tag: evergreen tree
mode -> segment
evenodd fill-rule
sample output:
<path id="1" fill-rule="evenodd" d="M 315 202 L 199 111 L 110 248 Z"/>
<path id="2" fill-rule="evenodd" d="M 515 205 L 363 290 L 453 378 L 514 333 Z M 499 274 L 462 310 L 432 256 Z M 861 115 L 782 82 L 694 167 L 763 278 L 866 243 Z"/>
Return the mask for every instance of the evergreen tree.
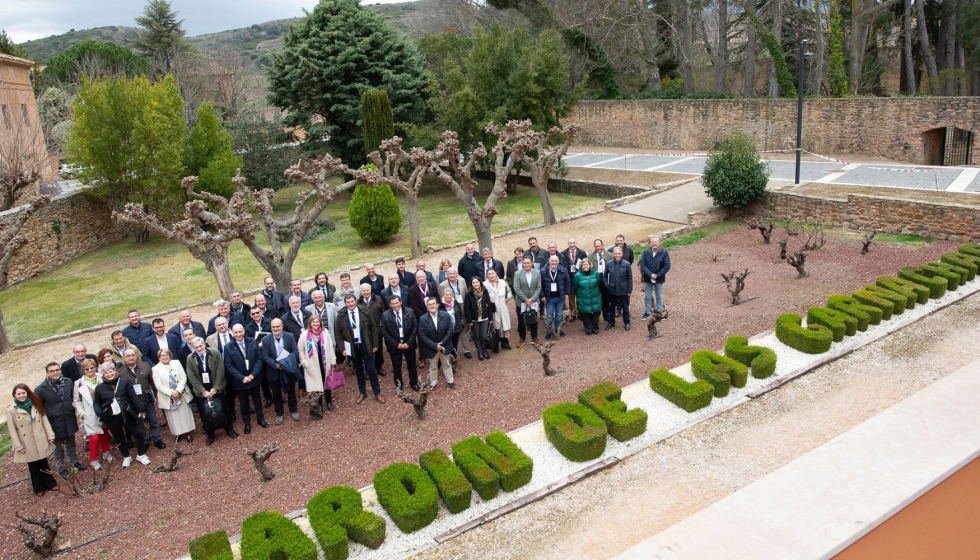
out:
<path id="1" fill-rule="evenodd" d="M 301 156 L 298 146 L 294 146 L 296 139 L 291 131 L 286 131 L 281 120 L 266 121 L 260 113 L 253 109 L 248 109 L 225 123 L 232 136 L 234 151 L 242 156 L 242 175 L 248 177 L 249 183 L 257 188 L 270 188 L 276 190 L 287 185 L 288 180 L 283 172 Z"/>
<path id="2" fill-rule="evenodd" d="M 702 177 L 702 183 L 706 192 L 717 206 L 733 208 L 745 208 L 749 203 L 766 195 L 770 169 L 767 162 L 760 160 L 754 138 L 741 130 L 736 130 L 730 134 L 723 136 L 716 148 L 712 149 L 709 153 Z"/>
<path id="3" fill-rule="evenodd" d="M 845 66 L 844 51 L 844 39 L 842 10 L 838 0 L 831 0 L 830 7 L 831 11 L 830 22 L 830 59 L 829 78 L 831 95 L 835 97 L 846 97 L 848 88 L 848 78 Z"/>
<path id="4" fill-rule="evenodd" d="M 0 54 L 5 54 L 23 58 L 29 58 L 29 55 L 25 48 L 15 43 L 9 36 L 4 29 L 0 29 Z"/>
<path id="5" fill-rule="evenodd" d="M 148 59 L 162 59 L 168 69 L 175 54 L 190 49 L 190 44 L 185 40 L 186 32 L 182 27 L 183 19 L 178 20 L 176 11 L 172 10 L 171 3 L 166 0 L 148 0 L 142 16 L 135 18 L 136 23 L 143 28 L 139 34 L 139 38 L 133 41 L 136 50 Z"/>
<path id="6" fill-rule="evenodd" d="M 188 135 L 183 154 L 184 171 L 185 175 L 199 176 L 198 190 L 208 192 L 229 198 L 236 189 L 232 180 L 237 170 L 242 167 L 242 160 L 232 152 L 232 137 L 224 128 L 210 101 L 205 101 L 197 111 L 197 120 Z"/>
<path id="7" fill-rule="evenodd" d="M 51 57 L 41 74 L 42 84 L 47 87 L 78 83 L 83 73 L 92 79 L 102 76 L 119 77 L 132 77 L 148 73 L 149 67 L 147 61 L 127 48 L 113 43 L 86 39 L 77 43 L 61 54 Z"/>
<path id="8" fill-rule="evenodd" d="M 396 235 L 400 229 L 401 219 L 397 200 L 390 185 L 382 183 L 375 187 L 363 184 L 357 185 L 352 196 L 348 211 L 348 221 L 361 239 L 368 243 L 375 244 L 384 243 Z M 371 171 L 376 171 L 377 167 L 373 164 L 368 164 L 364 167 Z"/>
<path id="9" fill-rule="evenodd" d="M 394 137 L 394 124 L 390 101 L 386 92 L 378 89 L 369 89 L 364 92 L 362 96 L 361 116 L 365 150 L 366 154 L 379 149 L 381 142 Z"/>
<path id="10" fill-rule="evenodd" d="M 378 14 L 363 9 L 356 0 L 321 0 L 309 15 L 293 25 L 285 35 L 282 50 L 274 54 L 269 73 L 269 103 L 288 111 L 284 124 L 303 128 L 307 133 L 303 148 L 308 152 L 327 150 L 352 166 L 365 162 L 363 136 L 359 121 L 361 93 L 367 89 L 382 88 L 388 92 L 395 122 L 420 122 L 425 113 L 423 90 L 426 84 L 422 58 L 418 51 Z"/>

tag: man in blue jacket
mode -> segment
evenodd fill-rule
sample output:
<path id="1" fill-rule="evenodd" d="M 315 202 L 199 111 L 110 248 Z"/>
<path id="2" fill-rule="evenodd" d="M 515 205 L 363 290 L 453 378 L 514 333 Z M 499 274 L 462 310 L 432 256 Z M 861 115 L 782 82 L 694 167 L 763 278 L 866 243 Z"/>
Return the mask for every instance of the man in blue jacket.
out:
<path id="1" fill-rule="evenodd" d="M 642 254 L 640 265 L 642 279 L 644 283 L 645 295 L 645 310 L 641 320 L 647 320 L 651 315 L 651 306 L 653 298 L 652 292 L 655 292 L 655 303 L 657 312 L 663 312 L 663 298 L 662 293 L 665 277 L 671 266 L 668 251 L 660 247 L 660 238 L 653 235 L 650 239 L 650 247 Z"/>
<path id="2" fill-rule="evenodd" d="M 287 403 L 292 420 L 299 422 L 299 418 L 295 388 L 295 380 L 302 374 L 298 372 L 298 352 L 295 338 L 288 332 L 284 332 L 282 319 L 274 319 L 271 323 L 272 333 L 265 336 L 262 342 L 262 354 L 264 365 L 264 375 L 268 379 L 272 392 L 274 408 L 277 417 L 274 424 L 281 425 L 284 419 L 283 392 L 287 394 Z M 297 368 L 296 372 L 287 368 Z M 288 367 L 283 367 L 284 362 Z M 282 360 L 276 359 L 281 356 Z"/>
<path id="3" fill-rule="evenodd" d="M 610 301 L 610 312 L 606 331 L 614 328 L 617 307 L 621 309 L 626 332 L 630 330 L 629 296 L 632 292 L 633 282 L 631 266 L 623 257 L 622 247 L 613 247 L 613 261 L 607 262 L 603 278 Z"/>
<path id="4" fill-rule="evenodd" d="M 231 379 L 231 384 L 238 397 L 241 415 L 244 422 L 244 434 L 251 434 L 251 424 L 249 398 L 255 411 L 257 422 L 262 428 L 268 428 L 268 424 L 264 419 L 260 390 L 262 379 L 262 371 L 265 365 L 262 352 L 255 340 L 246 337 L 245 327 L 237 323 L 232 329 L 233 341 L 225 345 L 223 354 L 226 376 Z"/>
<path id="5" fill-rule="evenodd" d="M 549 265 L 541 270 L 542 290 L 541 288 L 542 300 L 546 304 L 547 314 L 546 322 L 547 330 L 545 340 L 550 339 L 553 333 L 557 336 L 566 336 L 560 328 L 565 303 L 571 290 L 570 276 L 567 271 L 559 262 L 558 254 L 554 254 L 549 257 Z"/>

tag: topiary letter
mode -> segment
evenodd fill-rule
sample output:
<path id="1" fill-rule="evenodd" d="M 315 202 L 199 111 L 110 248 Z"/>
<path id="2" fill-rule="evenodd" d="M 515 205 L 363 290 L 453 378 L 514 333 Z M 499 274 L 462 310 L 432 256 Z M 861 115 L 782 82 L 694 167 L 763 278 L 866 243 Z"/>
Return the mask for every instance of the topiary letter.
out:
<path id="1" fill-rule="evenodd" d="M 218 530 L 194 539 L 190 541 L 188 547 L 191 560 L 233 560 L 233 555 L 227 533 L 223 530 Z"/>
<path id="2" fill-rule="evenodd" d="M 429 475 L 435 483 L 444 503 L 452 514 L 459 513 L 471 506 L 472 486 L 458 466 L 450 459 L 443 450 L 437 448 L 420 455 L 419 464 Z"/>
<path id="3" fill-rule="evenodd" d="M 775 372 L 777 357 L 774 351 L 768 347 L 748 345 L 748 338 L 741 336 L 731 336 L 726 340 L 724 348 L 725 356 L 751 367 L 752 376 L 759 379 L 767 378 Z"/>
<path id="4" fill-rule="evenodd" d="M 550 406 L 543 411 L 542 416 L 546 436 L 560 453 L 568 459 L 575 462 L 589 461 L 602 455 L 606 447 L 607 431 L 606 424 L 590 408 L 578 403 L 563 402 Z"/>
<path id="5" fill-rule="evenodd" d="M 385 523 L 383 518 L 371 512 L 364 511 L 361 494 L 355 489 L 347 486 L 333 486 L 318 493 L 309 500 L 307 507 L 308 518 L 316 536 L 328 560 L 345 560 L 349 554 L 348 538 L 376 550 L 385 539 Z"/>
<path id="6" fill-rule="evenodd" d="M 650 372 L 650 386 L 657 393 L 684 410 L 691 413 L 710 404 L 715 387 L 706 381 L 698 379 L 693 383 L 680 378 L 665 368 L 661 368 Z"/>
<path id="7" fill-rule="evenodd" d="M 425 471 L 416 465 L 405 463 L 395 463 L 376 472 L 373 480 L 379 502 L 402 532 L 410 533 L 429 525 L 435 518 L 438 512 L 438 489 Z"/>
<path id="8" fill-rule="evenodd" d="M 777 339 L 794 349 L 810 354 L 818 354 L 828 351 L 833 341 L 833 331 L 822 325 L 808 325 L 806 328 L 802 327 L 802 317 L 794 313 L 786 313 L 777 317 L 775 332 Z"/>
<path id="9" fill-rule="evenodd" d="M 276 511 L 265 511 L 250 515 L 242 524 L 241 560 L 314 560 L 318 557 L 315 544 L 295 523 Z"/>
<path id="10" fill-rule="evenodd" d="M 620 441 L 627 441 L 645 432 L 648 418 L 646 411 L 639 409 L 627 410 L 627 406 L 621 399 L 622 389 L 610 381 L 606 381 L 578 394 L 578 401 L 595 412 L 606 424 L 609 435 Z"/>

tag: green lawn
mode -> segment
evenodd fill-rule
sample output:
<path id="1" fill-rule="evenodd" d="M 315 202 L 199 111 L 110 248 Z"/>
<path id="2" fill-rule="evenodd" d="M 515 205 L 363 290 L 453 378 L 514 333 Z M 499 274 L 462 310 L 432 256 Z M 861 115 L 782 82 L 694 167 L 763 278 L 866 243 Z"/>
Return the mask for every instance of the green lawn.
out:
<path id="1" fill-rule="evenodd" d="M 146 314 L 218 297 L 213 276 L 180 245 L 154 236 L 147 244 L 138 246 L 128 238 L 87 254 L 28 281 L 0 291 L 0 302 L 8 334 L 13 343 L 22 343 L 95 325 L 124 320 L 128 309 L 137 308 Z M 320 271 L 330 271 L 398 255 L 410 255 L 407 224 L 396 238 L 385 245 L 375 246 L 363 244 L 345 218 L 351 194 L 345 193 L 328 205 L 323 214 L 334 219 L 338 229 L 303 245 L 292 270 L 297 277 L 309 277 Z M 422 246 L 444 245 L 474 238 L 475 233 L 463 206 L 444 186 L 428 185 L 421 192 L 419 210 Z M 500 213 L 493 220 L 494 231 L 499 232 L 541 223 L 542 216 L 540 204 L 533 189 L 521 186 L 518 193 L 499 201 Z M 237 288 L 247 290 L 260 287 L 265 273 L 241 242 L 234 242 L 230 250 L 231 272 Z M 552 201 L 558 217 L 601 208 L 604 200 L 552 192 Z M 290 213 L 299 187 L 291 187 L 276 194 L 277 212 Z M 477 200 L 484 201 L 489 191 L 489 184 L 484 184 Z M 406 214 L 404 199 L 398 198 L 403 218 Z"/>

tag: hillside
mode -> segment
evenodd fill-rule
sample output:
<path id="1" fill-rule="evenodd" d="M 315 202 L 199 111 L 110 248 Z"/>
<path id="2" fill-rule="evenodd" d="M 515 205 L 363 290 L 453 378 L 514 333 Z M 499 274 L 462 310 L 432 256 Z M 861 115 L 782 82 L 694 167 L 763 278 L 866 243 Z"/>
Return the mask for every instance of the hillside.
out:
<path id="1" fill-rule="evenodd" d="M 298 18 L 289 18 L 251 25 L 245 28 L 222 31 L 188 38 L 190 43 L 203 50 L 231 50 L 254 62 L 258 66 L 263 66 L 268 59 L 268 54 L 278 49 L 282 42 L 282 36 Z M 49 58 L 63 52 L 75 44 L 85 39 L 91 39 L 110 42 L 129 47 L 129 41 L 137 36 L 138 28 L 122 26 L 107 26 L 55 35 L 23 43 L 31 57 L 41 64 L 45 64 Z M 407 31 L 406 22 L 417 15 L 422 0 L 401 3 L 364 5 L 366 8 L 380 12 L 389 23 L 403 32 Z"/>

